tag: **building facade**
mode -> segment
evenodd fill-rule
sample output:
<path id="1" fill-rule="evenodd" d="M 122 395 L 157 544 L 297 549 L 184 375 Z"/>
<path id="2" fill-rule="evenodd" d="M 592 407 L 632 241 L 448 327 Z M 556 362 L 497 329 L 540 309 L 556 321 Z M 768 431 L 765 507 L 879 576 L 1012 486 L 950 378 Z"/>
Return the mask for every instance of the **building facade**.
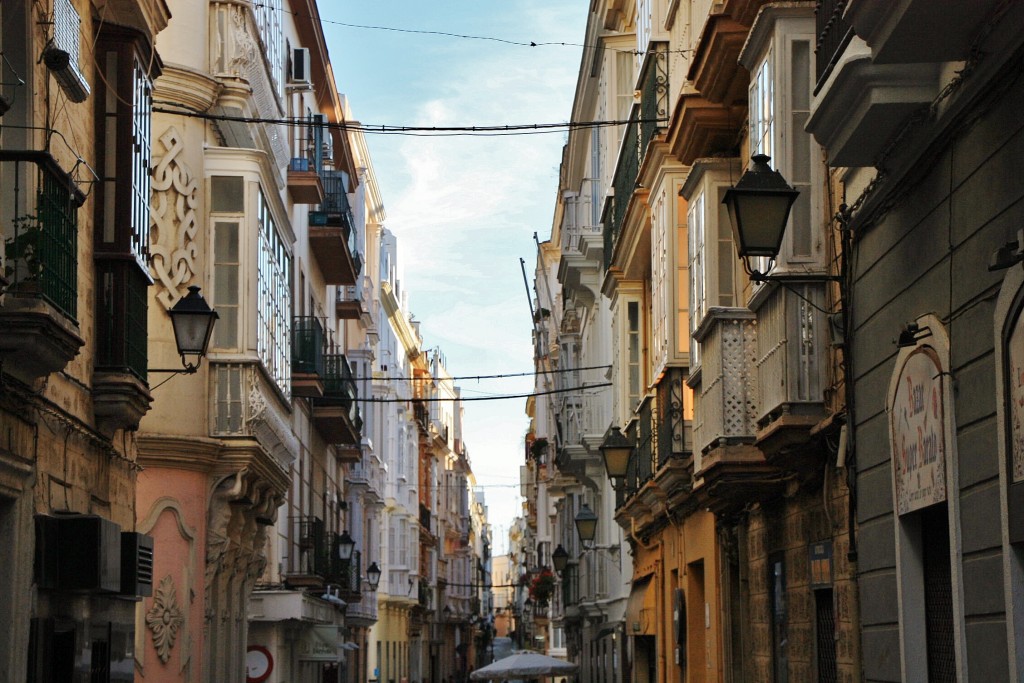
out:
<path id="1" fill-rule="evenodd" d="M 1018 680 L 1022 676 L 1019 548 L 1020 370 L 1021 236 L 1018 115 L 1023 93 L 1018 74 L 1023 42 L 1014 27 L 1023 20 L 1019 3 L 980 2 L 953 6 L 928 30 L 917 19 L 923 6 L 913 2 L 882 8 L 863 2 L 839 4 L 826 3 L 818 27 L 823 41 L 816 60 L 816 86 L 807 127 L 826 151 L 831 180 L 845 203 L 841 224 L 852 236 L 846 334 L 853 361 L 847 375 L 853 387 L 858 578 L 865 681 Z"/>
<path id="2" fill-rule="evenodd" d="M 133 655 L 146 630 L 136 622 L 136 606 L 153 592 L 152 539 L 137 526 L 135 491 L 140 468 L 135 430 L 151 403 L 146 354 L 148 266 L 145 251 L 150 235 L 148 212 L 152 87 L 163 66 L 154 44 L 172 16 L 165 2 L 118 2 L 99 17 L 90 3 L 62 0 L 43 4 L 6 3 L 0 11 L 0 234 L 3 245 L 0 279 L 0 427 L 5 435 L 0 455 L 0 532 L 9 553 L 0 576 L 0 629 L 6 645 L 0 659 L 0 681 L 85 680 L 96 671 L 124 679 L 133 677 Z M 170 324 L 166 316 L 154 315 L 153 327 Z"/>

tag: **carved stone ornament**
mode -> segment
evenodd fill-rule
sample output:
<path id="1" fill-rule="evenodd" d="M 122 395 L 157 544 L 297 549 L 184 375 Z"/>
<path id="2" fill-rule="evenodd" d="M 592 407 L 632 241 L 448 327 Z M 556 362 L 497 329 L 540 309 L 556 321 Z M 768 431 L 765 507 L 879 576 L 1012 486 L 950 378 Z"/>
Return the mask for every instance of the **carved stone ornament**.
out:
<path id="1" fill-rule="evenodd" d="M 165 306 L 171 307 L 186 293 L 196 271 L 197 246 L 196 237 L 198 228 L 196 218 L 198 181 L 189 168 L 179 157 L 184 148 L 181 134 L 171 125 L 159 139 L 166 151 L 162 156 L 155 156 L 152 177 L 152 197 L 150 249 L 152 275 L 163 290 L 156 296 Z"/>
<path id="2" fill-rule="evenodd" d="M 152 607 L 146 614 L 145 620 L 148 627 L 152 632 L 154 647 L 161 661 L 166 664 L 169 659 L 179 630 L 184 622 L 184 616 L 177 603 L 176 592 L 172 578 L 169 574 L 161 582 L 155 593 Z"/>

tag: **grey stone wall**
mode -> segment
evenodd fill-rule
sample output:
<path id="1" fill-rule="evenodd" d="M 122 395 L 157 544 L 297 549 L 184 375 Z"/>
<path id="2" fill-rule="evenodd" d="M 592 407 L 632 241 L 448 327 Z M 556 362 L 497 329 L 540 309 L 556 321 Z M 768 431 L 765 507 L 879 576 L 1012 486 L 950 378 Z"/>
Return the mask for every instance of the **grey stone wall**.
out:
<path id="1" fill-rule="evenodd" d="M 972 680 L 1008 680 L 1008 653 L 1003 590 L 997 441 L 994 306 L 1003 273 L 988 273 L 987 264 L 993 249 L 1009 241 L 1024 222 L 1024 91 L 1024 79 L 1016 79 L 1000 99 L 975 110 L 940 148 L 931 150 L 924 175 L 895 204 L 890 211 L 863 232 L 854 253 L 855 282 L 853 295 L 857 460 L 857 510 L 864 675 L 868 681 L 900 681 L 900 661 L 894 519 L 892 499 L 893 480 L 885 405 L 898 350 L 893 342 L 903 324 L 929 312 L 944 321 L 950 341 L 950 361 L 954 384 L 954 429 L 959 476 L 958 490 L 947 493 L 958 498 L 961 530 L 966 664 Z"/>

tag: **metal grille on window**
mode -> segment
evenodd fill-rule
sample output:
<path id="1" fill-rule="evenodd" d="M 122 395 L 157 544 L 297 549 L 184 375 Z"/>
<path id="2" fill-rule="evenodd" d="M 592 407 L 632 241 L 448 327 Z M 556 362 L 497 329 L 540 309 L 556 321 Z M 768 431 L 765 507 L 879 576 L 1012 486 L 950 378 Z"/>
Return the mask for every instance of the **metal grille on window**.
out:
<path id="1" fill-rule="evenodd" d="M 833 599 L 833 590 L 828 589 L 814 591 L 816 607 L 816 617 L 817 665 L 818 675 L 817 679 L 819 683 L 834 683 L 838 681 L 835 634 L 835 619 Z"/>
<path id="2" fill-rule="evenodd" d="M 941 504 L 924 509 L 921 514 L 921 538 L 923 549 L 923 564 L 928 673 L 928 682 L 933 683 L 953 682 L 957 680 L 954 644 L 954 628 L 952 604 L 952 585 L 950 561 L 949 531 L 946 504 Z"/>

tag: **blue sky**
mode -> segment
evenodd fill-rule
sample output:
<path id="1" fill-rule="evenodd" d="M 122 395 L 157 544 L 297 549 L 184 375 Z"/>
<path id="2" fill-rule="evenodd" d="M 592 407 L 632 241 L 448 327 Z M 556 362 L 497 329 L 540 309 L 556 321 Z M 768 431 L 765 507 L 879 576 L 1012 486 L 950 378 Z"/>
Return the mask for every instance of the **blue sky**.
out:
<path id="1" fill-rule="evenodd" d="M 387 215 L 386 227 L 398 236 L 411 310 L 420 321 L 427 348 L 439 346 L 447 359 L 449 372 L 457 377 L 532 371 L 529 307 L 518 258 L 526 258 L 529 274 L 537 258 L 533 232 L 542 240 L 549 236 L 558 185 L 558 169 L 565 132 L 499 137 L 427 137 L 368 135 L 368 144 Z M 377 3 L 320 2 L 320 10 L 339 90 L 347 96 L 356 119 L 365 124 L 460 126 L 563 122 L 569 119 L 581 51 L 580 46 L 518 46 L 496 41 L 342 26 L 336 22 L 490 37 L 517 42 L 582 42 L 588 3 L 584 0 L 443 1 L 436 3 L 385 0 Z M 485 488 L 497 553 L 505 549 L 509 524 L 519 514 L 518 475 L 527 423 L 524 399 L 466 402 L 465 440 L 476 477 Z M 525 378 L 460 382 L 465 397 L 530 392 L 533 379 Z"/>

